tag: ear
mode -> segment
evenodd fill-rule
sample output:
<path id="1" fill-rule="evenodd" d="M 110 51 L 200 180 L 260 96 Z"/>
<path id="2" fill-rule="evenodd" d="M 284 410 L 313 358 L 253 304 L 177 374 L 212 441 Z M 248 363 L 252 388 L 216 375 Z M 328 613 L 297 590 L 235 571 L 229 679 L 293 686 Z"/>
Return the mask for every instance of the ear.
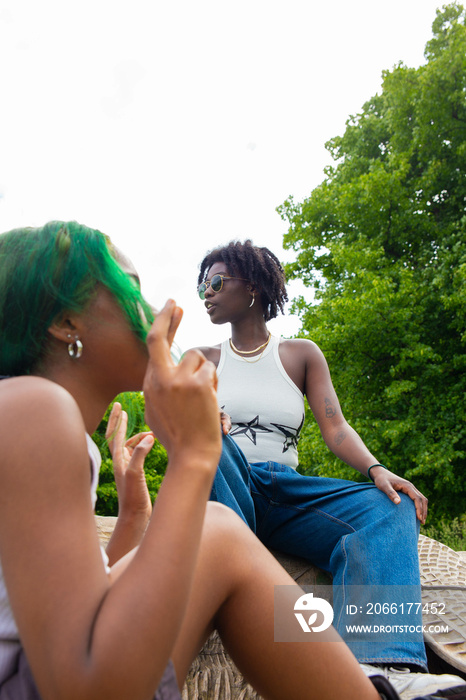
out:
<path id="1" fill-rule="evenodd" d="M 59 317 L 49 326 L 48 331 L 52 337 L 67 344 L 73 339 L 79 338 L 80 333 L 71 314 L 65 313 Z"/>

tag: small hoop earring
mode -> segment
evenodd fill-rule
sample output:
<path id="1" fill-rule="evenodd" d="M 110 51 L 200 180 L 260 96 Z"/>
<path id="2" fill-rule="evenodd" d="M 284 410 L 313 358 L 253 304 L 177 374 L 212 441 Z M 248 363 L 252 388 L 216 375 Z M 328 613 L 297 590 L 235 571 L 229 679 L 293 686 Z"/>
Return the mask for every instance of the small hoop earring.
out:
<path id="1" fill-rule="evenodd" d="M 83 350 L 83 346 L 82 342 L 78 339 L 77 339 L 73 342 L 68 344 L 68 352 L 70 357 L 74 359 L 79 359 L 82 355 Z"/>
<path id="2" fill-rule="evenodd" d="M 255 302 L 255 295 L 253 295 L 252 300 L 249 306 L 250 309 L 254 304 Z"/>

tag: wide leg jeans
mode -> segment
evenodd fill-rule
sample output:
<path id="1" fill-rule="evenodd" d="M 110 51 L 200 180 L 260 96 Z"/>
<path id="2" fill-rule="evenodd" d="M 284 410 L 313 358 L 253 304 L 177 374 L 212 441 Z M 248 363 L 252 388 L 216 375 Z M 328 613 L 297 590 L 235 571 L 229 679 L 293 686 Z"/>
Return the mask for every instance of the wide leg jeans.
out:
<path id="1" fill-rule="evenodd" d="M 401 503 L 395 504 L 372 483 L 359 483 L 338 479 L 302 476 L 290 467 L 275 462 L 247 463 L 243 454 L 231 438 L 227 435 L 210 499 L 224 503 L 240 515 L 268 548 L 305 558 L 333 575 L 334 625 L 361 663 L 415 664 L 426 668 L 426 657 L 421 628 L 422 624 L 421 595 L 417 544 L 419 525 L 412 500 L 400 492 Z M 390 591 L 391 610 L 410 609 L 409 624 L 418 631 L 415 636 L 402 633 L 369 641 L 348 637 L 347 629 L 354 621 L 347 611 L 361 605 L 361 591 L 367 586 L 372 591 Z M 407 617 L 377 614 L 378 606 L 372 606 L 371 625 L 397 628 Z"/>

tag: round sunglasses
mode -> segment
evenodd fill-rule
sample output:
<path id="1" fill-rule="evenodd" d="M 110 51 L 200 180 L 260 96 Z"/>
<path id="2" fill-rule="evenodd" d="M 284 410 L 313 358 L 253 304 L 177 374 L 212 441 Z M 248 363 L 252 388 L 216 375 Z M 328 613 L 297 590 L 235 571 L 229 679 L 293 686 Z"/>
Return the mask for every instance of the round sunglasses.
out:
<path id="1" fill-rule="evenodd" d="M 214 293 L 219 293 L 222 289 L 224 280 L 233 279 L 244 281 L 249 281 L 243 278 L 232 277 L 220 274 L 214 274 L 210 281 L 206 281 L 198 285 L 197 289 L 199 296 L 201 300 L 205 300 L 205 294 L 206 290 L 210 287 Z"/>

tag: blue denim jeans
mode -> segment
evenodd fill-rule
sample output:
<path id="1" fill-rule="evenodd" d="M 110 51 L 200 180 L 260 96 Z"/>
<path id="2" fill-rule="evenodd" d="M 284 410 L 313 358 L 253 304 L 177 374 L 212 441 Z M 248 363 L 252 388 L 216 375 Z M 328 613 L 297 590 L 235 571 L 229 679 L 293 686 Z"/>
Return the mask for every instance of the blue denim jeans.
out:
<path id="1" fill-rule="evenodd" d="M 422 626 L 421 595 L 417 544 L 419 525 L 412 500 L 400 492 L 401 502 L 396 505 L 372 483 L 359 483 L 338 479 L 302 476 L 290 467 L 274 462 L 249 463 L 231 438 L 227 435 L 213 488 L 211 498 L 232 508 L 249 526 L 267 547 L 307 559 L 333 576 L 334 625 L 361 663 L 406 663 L 427 667 L 423 636 L 420 630 L 414 636 L 400 634 L 399 638 L 376 642 L 349 638 L 346 627 L 355 621 L 347 612 L 355 604 L 360 607 L 362 587 L 368 586 L 372 591 L 393 591 L 390 602 L 396 603 L 396 609 L 416 603 L 410 610 L 409 624 L 414 627 Z M 373 614 L 364 620 L 374 625 L 394 626 L 408 620 L 393 616 Z"/>

